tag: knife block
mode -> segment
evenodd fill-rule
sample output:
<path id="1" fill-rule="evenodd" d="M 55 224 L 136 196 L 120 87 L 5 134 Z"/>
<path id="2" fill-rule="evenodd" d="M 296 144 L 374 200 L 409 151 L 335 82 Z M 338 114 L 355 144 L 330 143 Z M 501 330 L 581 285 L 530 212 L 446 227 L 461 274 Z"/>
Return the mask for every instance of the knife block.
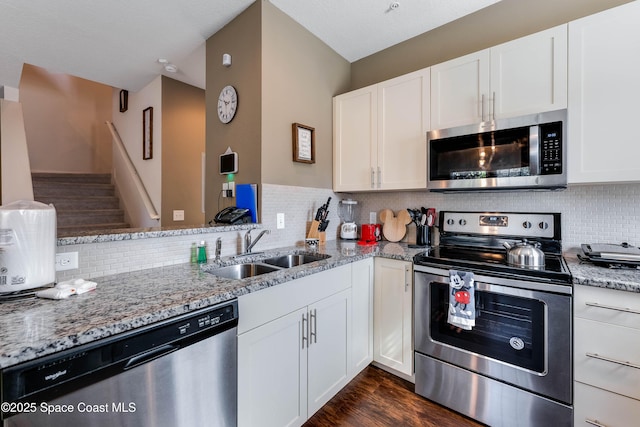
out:
<path id="1" fill-rule="evenodd" d="M 320 245 L 324 245 L 326 242 L 326 232 L 322 231 L 319 231 L 318 227 L 319 229 L 320 222 L 316 220 L 315 220 L 311 222 L 308 233 L 307 234 L 307 238 L 314 238 L 318 239 Z"/>
<path id="2" fill-rule="evenodd" d="M 320 233 L 318 229 L 320 224 L 319 221 L 315 220 L 313 221 L 312 221 L 307 234 L 307 238 L 318 238 L 319 240 L 319 233 Z"/>

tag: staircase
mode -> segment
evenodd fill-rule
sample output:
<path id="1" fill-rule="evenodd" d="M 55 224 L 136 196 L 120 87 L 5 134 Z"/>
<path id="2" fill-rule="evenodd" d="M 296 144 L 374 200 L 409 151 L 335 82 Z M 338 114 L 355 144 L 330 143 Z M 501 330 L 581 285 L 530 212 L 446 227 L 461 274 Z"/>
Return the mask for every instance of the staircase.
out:
<path id="1" fill-rule="evenodd" d="M 129 224 L 124 222 L 124 212 L 119 206 L 119 201 L 115 194 L 115 190 L 109 174 L 53 173 L 32 173 L 34 199 L 40 202 L 53 205 L 56 209 L 58 237 L 74 236 L 94 232 L 107 232 L 113 229 L 128 228 Z"/>

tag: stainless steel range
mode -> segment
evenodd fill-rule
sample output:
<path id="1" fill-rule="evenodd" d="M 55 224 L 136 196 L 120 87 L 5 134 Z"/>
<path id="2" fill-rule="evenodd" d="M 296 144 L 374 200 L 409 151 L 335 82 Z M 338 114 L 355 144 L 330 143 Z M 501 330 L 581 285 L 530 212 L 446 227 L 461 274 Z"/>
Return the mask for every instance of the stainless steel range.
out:
<path id="1" fill-rule="evenodd" d="M 491 426 L 572 426 L 572 295 L 571 276 L 561 253 L 560 213 L 440 212 L 440 245 L 414 257 L 415 285 L 414 309 L 416 393 Z M 535 254 L 536 263 L 528 264 L 526 257 Z M 525 260 L 507 254 L 515 249 Z"/>

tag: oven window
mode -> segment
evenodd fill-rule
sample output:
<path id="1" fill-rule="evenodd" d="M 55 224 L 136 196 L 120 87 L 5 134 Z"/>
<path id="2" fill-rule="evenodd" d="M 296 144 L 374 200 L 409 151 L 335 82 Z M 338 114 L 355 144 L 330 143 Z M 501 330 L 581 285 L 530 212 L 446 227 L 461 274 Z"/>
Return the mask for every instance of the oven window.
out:
<path id="1" fill-rule="evenodd" d="M 430 331 L 432 339 L 437 341 L 540 373 L 545 371 L 544 355 L 545 350 L 544 335 L 545 327 L 544 305 L 542 301 L 507 295 L 480 291 L 475 291 L 476 309 L 476 318 L 475 327 L 469 331 L 460 329 L 447 322 L 450 287 L 445 284 L 433 282 L 430 287 L 431 297 L 431 316 Z"/>
<path id="2" fill-rule="evenodd" d="M 530 160 L 529 127 L 518 128 L 477 134 L 445 138 L 430 141 L 430 180 L 480 179 L 485 178 L 524 176 L 531 175 L 529 158 Z"/>

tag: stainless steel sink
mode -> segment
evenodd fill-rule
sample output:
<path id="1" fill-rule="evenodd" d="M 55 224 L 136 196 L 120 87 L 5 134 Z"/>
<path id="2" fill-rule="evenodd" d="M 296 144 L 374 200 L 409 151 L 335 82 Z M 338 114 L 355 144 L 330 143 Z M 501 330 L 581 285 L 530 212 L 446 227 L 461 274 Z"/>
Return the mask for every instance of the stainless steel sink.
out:
<path id="1" fill-rule="evenodd" d="M 218 276 L 231 279 L 242 279 L 268 273 L 279 270 L 279 268 L 273 266 L 257 263 L 247 263 L 243 264 L 236 264 L 218 268 L 213 270 L 209 270 L 208 273 Z"/>
<path id="2" fill-rule="evenodd" d="M 264 259 L 262 262 L 283 268 L 289 268 L 325 259 L 330 258 L 330 255 L 320 254 L 290 254 L 281 256 Z"/>

